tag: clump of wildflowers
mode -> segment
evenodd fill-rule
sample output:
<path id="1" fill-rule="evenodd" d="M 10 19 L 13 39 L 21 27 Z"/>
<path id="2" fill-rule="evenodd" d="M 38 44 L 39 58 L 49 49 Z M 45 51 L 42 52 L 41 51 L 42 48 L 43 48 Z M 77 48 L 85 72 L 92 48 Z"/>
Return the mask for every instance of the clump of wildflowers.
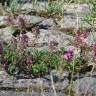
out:
<path id="1" fill-rule="evenodd" d="M 63 55 L 64 60 L 71 60 L 74 54 L 73 50 L 74 49 L 70 47 L 69 49 L 68 47 L 64 54 L 64 57 Z"/>
<path id="2" fill-rule="evenodd" d="M 81 32 L 78 30 L 76 34 L 74 42 L 76 47 L 81 49 L 84 48 L 85 48 L 86 44 L 86 42 L 85 42 L 90 33 L 91 32 L 87 30 L 83 32 Z"/>
<path id="3" fill-rule="evenodd" d="M 80 40 L 80 41 L 85 39 L 89 36 L 90 32 L 91 31 L 86 29 L 85 31 L 81 32 L 78 30 L 75 37 L 75 40 Z"/>

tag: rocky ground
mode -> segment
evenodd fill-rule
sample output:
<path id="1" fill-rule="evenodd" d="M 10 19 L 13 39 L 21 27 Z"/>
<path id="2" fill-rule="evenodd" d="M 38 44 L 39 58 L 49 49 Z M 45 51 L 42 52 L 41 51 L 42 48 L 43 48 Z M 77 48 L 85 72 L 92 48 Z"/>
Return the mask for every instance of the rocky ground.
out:
<path id="1" fill-rule="evenodd" d="M 40 34 L 37 41 L 37 45 L 34 47 L 41 50 L 47 50 L 49 41 L 54 40 L 58 43 L 58 45 L 55 50 L 58 50 L 60 47 L 65 46 L 65 47 L 69 46 L 70 41 L 74 40 L 74 37 L 71 35 L 65 34 L 65 32 L 60 32 L 62 31 L 55 29 L 59 27 L 59 28 L 63 29 L 67 30 L 65 29 L 76 28 L 77 24 L 77 17 L 75 13 L 77 11 L 82 16 L 78 17 L 79 25 L 80 27 L 83 23 L 83 18 L 82 14 L 84 15 L 88 14 L 89 10 L 87 5 L 85 3 L 84 5 L 80 5 L 79 7 L 75 6 L 74 8 L 72 4 L 66 11 L 65 11 L 63 19 L 55 21 L 54 20 L 53 18 L 47 18 L 33 15 L 29 15 L 30 12 L 26 14 L 26 15 L 21 13 L 20 16 L 23 16 L 26 20 L 27 24 L 32 26 L 36 25 L 40 26 Z M 0 96 L 55 96 L 54 93 L 53 87 L 52 86 L 52 82 L 50 76 L 51 75 L 46 76 L 42 78 L 31 79 L 27 79 L 21 78 L 22 79 L 17 79 L 8 75 L 6 72 L 1 69 L 0 72 Z M 77 95 L 78 96 L 84 94 L 87 96 L 96 96 L 96 73 L 93 73 L 95 74 L 89 75 L 85 74 L 85 75 L 78 77 L 79 76 L 74 77 L 75 81 L 74 82 L 73 89 Z M 58 73 L 53 72 L 53 80 L 55 88 L 56 88 L 57 96 L 67 96 L 66 93 L 67 92 L 61 91 L 64 89 L 68 87 L 69 85 L 68 77 L 68 73 L 66 72 L 64 72 L 63 76 L 58 75 Z M 0 16 L 0 40 L 1 38 L 4 42 L 8 43 L 12 37 L 13 32 L 14 34 L 14 29 L 11 28 L 13 27 L 6 26 L 7 24 L 4 20 L 5 17 L 6 19 L 6 16 Z M 30 39 L 29 40 L 29 48 L 33 48 L 32 41 L 34 41 L 34 34 L 29 31 L 31 30 L 28 30 L 27 34 Z M 86 41 L 90 46 L 94 41 L 91 33 L 88 38 L 87 37 Z M 31 4 L 25 4 L 22 8 L 22 10 L 26 13 L 26 10 L 28 10 L 33 7 L 29 5 Z M 38 9 L 46 10 L 44 9 L 43 8 L 41 3 L 41 8 L 36 8 L 37 12 L 41 10 Z M 84 27 L 90 28 L 90 26 L 86 24 L 84 24 Z M 43 86 L 43 92 L 41 92 L 42 90 L 41 90 Z M 30 13 L 33 14 L 33 11 Z M 93 35 L 96 37 L 96 34 Z M 89 91 L 89 94 L 85 94 L 88 93 Z M 30 91 L 31 89 L 31 93 Z M 87 88 L 89 89 L 86 89 Z"/>

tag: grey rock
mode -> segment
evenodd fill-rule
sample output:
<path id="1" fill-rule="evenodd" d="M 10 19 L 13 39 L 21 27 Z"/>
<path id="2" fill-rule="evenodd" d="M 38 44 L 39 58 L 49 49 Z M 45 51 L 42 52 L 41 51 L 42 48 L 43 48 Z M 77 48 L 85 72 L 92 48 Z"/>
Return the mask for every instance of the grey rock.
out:
<path id="1" fill-rule="evenodd" d="M 26 24 L 31 25 L 32 24 L 36 24 L 44 20 L 44 18 L 42 17 L 36 16 L 24 15 L 19 15 L 19 17 L 21 17 L 25 20 Z"/>
<path id="2" fill-rule="evenodd" d="M 32 3 L 34 4 L 30 3 L 23 4 L 22 8 L 21 6 L 21 10 L 25 10 L 26 11 L 32 9 L 36 10 L 36 12 L 44 11 L 45 13 L 47 11 L 48 3 L 46 2 L 37 2 L 37 4 Z"/>
<path id="3" fill-rule="evenodd" d="M 67 15 L 68 16 L 64 16 L 63 19 L 62 18 L 59 22 L 58 20 L 57 23 L 61 28 L 78 28 L 82 26 L 86 28 L 90 28 L 92 26 L 88 25 L 90 24 L 84 23 L 84 17 L 80 16 L 82 17 L 78 16 L 79 17 L 75 16 Z"/>
<path id="4" fill-rule="evenodd" d="M 21 87 L 25 88 L 32 85 L 32 80 L 30 79 L 20 79 L 16 80 L 16 82 L 14 83 L 14 87 L 18 88 Z"/>
<path id="5" fill-rule="evenodd" d="M 4 82 L 3 81 L 7 78 L 8 78 L 8 74 L 4 71 L 0 71 L 0 84 Z"/>
<path id="6" fill-rule="evenodd" d="M 24 11 L 24 14 L 27 14 L 32 16 L 33 15 L 37 16 L 36 15 L 37 12 L 34 10 L 30 10 L 25 13 Z"/>
<path id="7" fill-rule="evenodd" d="M 0 96 L 40 96 L 39 93 L 34 93 L 36 92 L 33 93 L 21 92 L 7 91 L 0 91 Z"/>
<path id="8" fill-rule="evenodd" d="M 20 92 L 8 91 L 9 92 L 5 91 L 0 91 L 0 96 L 41 96 L 45 95 L 43 96 L 54 96 L 54 93 L 52 92 L 44 92 L 44 94 L 42 95 L 42 93 L 33 92 L 27 93 L 29 92 Z M 68 96 L 63 93 L 57 93 L 57 96 Z"/>
<path id="9" fill-rule="evenodd" d="M 6 21 L 4 19 L 8 16 L 0 16 L 0 26 L 6 25 Z"/>
<path id="10" fill-rule="evenodd" d="M 63 82 L 67 80 L 68 76 L 68 72 L 66 71 L 64 71 L 61 75 L 60 72 L 57 72 L 53 70 L 52 72 L 53 80 L 55 83 L 58 82 Z M 67 81 L 67 83 L 68 83 L 68 82 Z"/>
<path id="11" fill-rule="evenodd" d="M 8 27 L 0 29 L 0 37 L 3 41 L 8 43 L 8 41 L 9 43 L 12 37 L 12 35 L 14 31 L 11 27 Z"/>
<path id="12" fill-rule="evenodd" d="M 51 18 L 47 18 L 49 19 L 46 19 L 39 24 L 40 28 L 45 29 L 47 29 L 51 27 L 51 28 L 55 26 L 56 25 L 53 19 Z"/>
<path id="13" fill-rule="evenodd" d="M 64 16 L 64 19 L 61 19 L 61 21 L 59 23 L 62 29 L 63 28 L 73 28 L 77 26 L 77 20 L 76 18 L 71 18 L 71 16 Z M 79 18 L 79 24 L 78 25 L 80 25 L 81 20 Z"/>
<path id="14" fill-rule="evenodd" d="M 93 96 L 95 96 L 96 94 L 96 78 L 88 77 L 86 77 L 75 81 L 74 84 L 74 90 L 76 94 L 77 95 L 82 96 L 80 95 L 84 94 L 88 96 L 92 96 L 92 94 L 95 94 Z"/>
<path id="15" fill-rule="evenodd" d="M 2 86 L 3 87 L 13 87 L 14 85 L 13 84 L 13 80 L 9 78 L 7 78 L 7 79 L 3 81 Z"/>
<path id="16" fill-rule="evenodd" d="M 33 1 L 31 0 L 18 0 L 19 5 L 20 4 L 31 3 Z"/>
<path id="17" fill-rule="evenodd" d="M 25 18 L 29 24 L 35 24 L 40 22 L 44 20 L 44 18 L 36 16 L 32 16 L 28 15 L 30 16 L 25 16 Z"/>
<path id="18" fill-rule="evenodd" d="M 92 33 L 94 32 L 90 32 L 89 36 L 85 39 L 85 41 L 90 47 L 96 40 L 96 32 Z"/>
<path id="19" fill-rule="evenodd" d="M 35 43 L 38 45 L 42 45 L 44 46 L 39 46 L 35 47 L 37 48 L 45 50 L 48 50 L 48 45 L 50 41 L 55 41 L 59 44 L 56 46 L 56 50 L 61 49 L 59 48 L 64 47 L 68 46 L 68 45 L 71 39 L 72 42 L 73 38 L 74 37 L 65 34 L 61 32 L 59 32 L 55 30 L 47 30 L 41 29 L 40 32 L 40 34 L 38 38 Z M 34 39 L 35 41 L 34 34 L 32 33 L 27 33 L 28 36 L 30 41 L 29 40 L 30 44 L 28 45 L 32 46 Z"/>
<path id="20" fill-rule="evenodd" d="M 84 18 L 85 18 L 87 14 L 88 16 L 89 11 L 90 13 L 89 6 L 86 4 L 78 4 L 80 5 L 76 4 L 70 4 L 66 10 L 64 11 L 64 15 L 63 19 L 62 19 L 59 21 L 57 21 L 58 25 L 62 27 L 60 28 L 72 28 L 81 27 L 82 26 L 87 28 L 91 26 L 90 25 L 84 22 Z"/>
<path id="21" fill-rule="evenodd" d="M 89 12 L 90 10 L 89 11 L 89 6 L 86 4 L 71 4 L 67 6 L 69 7 L 66 9 L 67 14 L 68 13 L 77 13 L 75 12 L 80 13 L 84 13 L 85 14 Z"/>

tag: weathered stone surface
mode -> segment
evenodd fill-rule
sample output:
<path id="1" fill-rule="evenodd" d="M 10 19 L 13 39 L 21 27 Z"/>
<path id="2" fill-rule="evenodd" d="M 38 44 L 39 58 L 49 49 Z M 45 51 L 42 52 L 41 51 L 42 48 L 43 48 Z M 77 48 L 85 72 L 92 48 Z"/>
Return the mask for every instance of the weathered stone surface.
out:
<path id="1" fill-rule="evenodd" d="M 65 47 L 68 46 L 68 45 L 71 39 L 72 41 L 73 39 L 73 37 L 65 34 L 61 32 L 59 32 L 55 30 L 47 30 L 41 29 L 40 32 L 40 34 L 37 40 L 36 39 L 36 44 L 39 45 L 35 48 L 45 49 L 44 50 L 48 49 L 48 45 L 50 41 L 56 41 L 58 44 L 59 45 L 55 48 L 58 49 L 61 47 Z M 32 33 L 27 33 L 27 34 L 29 38 L 29 45 L 32 46 L 33 42 L 35 39 L 34 34 Z"/>
<path id="2" fill-rule="evenodd" d="M 73 28 L 77 26 L 77 19 L 75 18 L 71 18 L 71 16 L 66 16 L 65 18 L 65 15 L 63 20 L 62 18 L 60 22 L 58 22 L 58 26 L 59 24 L 61 28 Z M 79 24 L 80 26 L 80 21 L 81 21 L 79 18 Z"/>
<path id="3" fill-rule="evenodd" d="M 23 4 L 27 3 L 31 3 L 33 1 L 29 0 L 18 0 L 18 3 Z"/>
<path id="4" fill-rule="evenodd" d="M 77 13 L 75 12 L 80 13 L 84 13 L 85 14 L 89 12 L 90 10 L 89 11 L 89 6 L 86 4 L 72 4 L 68 5 L 68 7 L 66 8 L 66 12 L 71 13 Z"/>
<path id="5" fill-rule="evenodd" d="M 89 77 L 85 77 L 85 78 L 77 80 L 74 82 L 74 90 L 76 94 L 77 95 L 82 96 L 84 94 L 88 96 L 92 96 L 93 93 L 93 96 L 95 96 L 96 94 L 96 78 Z"/>
<path id="6" fill-rule="evenodd" d="M 56 25 L 53 19 L 51 18 L 49 18 L 44 20 L 39 24 L 37 24 L 41 27 L 39 28 L 46 29 L 47 29 L 51 27 L 52 28 L 56 26 Z"/>
<path id="7" fill-rule="evenodd" d="M 37 11 L 35 12 L 46 11 L 44 12 L 48 11 L 45 9 L 48 7 L 48 3 L 44 2 L 46 3 L 42 2 L 37 2 L 37 4 L 35 4 L 29 3 L 31 4 L 28 3 L 24 4 L 21 9 L 21 10 L 25 10 L 26 11 L 31 9 L 35 9 Z"/>
<path id="8" fill-rule="evenodd" d="M 4 19 L 8 17 L 6 16 L 0 16 L 0 26 L 6 25 L 6 21 Z"/>
<path id="9" fill-rule="evenodd" d="M 35 15 L 35 17 L 37 13 L 35 9 L 28 9 L 30 10 L 25 11 L 27 10 L 21 10 L 20 12 L 21 14 L 32 15 L 30 16 Z"/>
<path id="10" fill-rule="evenodd" d="M 90 32 L 89 36 L 85 39 L 84 38 L 84 42 L 86 42 L 90 47 L 96 40 L 96 34 L 91 32 Z"/>
<path id="11" fill-rule="evenodd" d="M 11 27 L 8 27 L 0 29 L 0 39 L 1 39 L 6 42 L 8 43 L 11 39 L 12 37 L 13 29 Z"/>
<path id="12" fill-rule="evenodd" d="M 0 94 L 0 96 L 54 96 L 54 93 L 53 92 L 49 92 L 39 93 L 32 91 L 34 92 L 28 92 L 30 93 L 26 92 L 21 92 L 7 91 L 1 91 Z M 64 95 L 66 94 L 59 92 L 61 93 L 57 93 L 57 96 L 66 96 L 68 95 Z"/>
<path id="13" fill-rule="evenodd" d="M 18 96 L 22 96 L 23 93 L 25 96 L 29 96 L 34 94 L 34 95 L 38 96 L 38 95 L 42 96 L 41 88 L 43 88 L 45 96 L 53 96 L 54 92 L 53 94 L 52 81 L 53 80 L 54 84 L 55 88 L 56 88 L 57 96 L 66 96 L 64 92 L 64 89 L 69 86 L 68 76 L 68 72 L 63 72 L 65 73 L 61 75 L 61 74 L 55 71 L 52 71 L 52 75 L 53 79 L 50 77 L 52 76 L 48 75 L 47 75 L 41 78 L 31 79 L 15 79 L 12 77 L 7 76 L 7 73 L 3 71 L 0 71 L 0 78 L 3 77 L 2 80 L 2 82 L 0 82 L 0 90 L 3 90 L 1 91 L 0 92 L 0 96 L 9 96 L 10 92 L 12 92 L 13 96 L 17 95 Z M 92 96 L 93 93 L 93 96 L 95 96 L 96 94 L 95 89 L 96 91 L 96 71 L 95 73 L 91 75 L 93 76 L 87 74 L 85 75 L 82 74 L 82 76 L 75 76 L 75 77 L 72 89 L 74 90 L 76 95 L 82 96 L 82 94 L 87 94 L 87 96 Z M 29 93 L 27 93 L 23 90 L 28 90 L 28 88 L 32 88 L 32 91 Z M 17 91 L 19 92 L 16 92 L 16 88 L 17 90 L 21 90 L 24 92 Z M 4 89 L 5 87 L 6 91 Z M 8 88 L 10 89 L 7 89 Z M 34 93 L 31 93 L 32 92 Z"/>
<path id="14" fill-rule="evenodd" d="M 57 21 L 58 25 L 62 28 L 80 28 L 82 26 L 88 28 L 90 28 L 90 25 L 86 23 L 84 23 L 84 18 L 79 16 L 77 17 L 78 16 L 66 15 L 68 16 L 64 16 L 60 21 Z"/>
<path id="15" fill-rule="evenodd" d="M 53 79 L 52 78 L 51 80 L 51 76 L 49 75 L 45 75 L 44 77 L 31 79 L 22 79 L 24 78 L 20 79 L 17 79 L 12 76 L 9 76 L 6 72 L 2 71 L 0 71 L 0 79 L 1 77 L 0 82 L 0 91 L 1 89 L 1 88 L 5 88 L 6 89 L 7 88 L 12 88 L 10 89 L 11 91 L 13 87 L 13 91 L 15 87 L 15 91 L 17 87 L 19 90 L 20 88 L 23 89 L 21 88 L 26 89 L 30 87 L 28 86 L 32 87 L 33 90 L 38 90 L 36 91 L 40 90 L 41 86 L 43 86 L 43 88 L 47 91 L 45 92 L 53 91 L 52 87 L 52 79 L 53 80 L 54 84 L 54 86 L 55 86 L 57 91 L 61 90 L 67 87 L 68 85 L 68 79 L 67 78 L 68 74 L 64 72 L 64 73 L 61 77 L 59 73 L 54 71 L 53 73 L 52 71 L 52 75 Z M 57 81 L 54 79 L 58 78 L 58 80 Z"/>
<path id="16" fill-rule="evenodd" d="M 57 22 L 59 26 L 60 24 L 61 28 L 71 28 L 75 27 L 73 28 L 80 27 L 81 27 L 82 24 L 84 28 L 85 27 L 88 27 L 86 28 L 90 27 L 90 25 L 86 23 L 83 22 L 84 19 L 86 15 L 90 12 L 89 7 L 87 4 L 78 4 L 80 5 L 76 4 L 71 4 L 67 6 L 69 7 L 65 10 L 63 19 L 61 19 L 61 20 Z"/>
<path id="17" fill-rule="evenodd" d="M 36 24 L 44 20 L 44 18 L 42 17 L 36 16 L 24 15 L 20 15 L 18 16 L 24 18 L 24 19 L 26 23 L 26 24 L 31 25 L 32 24 Z"/>
<path id="18" fill-rule="evenodd" d="M 4 71 L 0 71 L 0 85 L 7 77 L 8 79 L 8 74 Z"/>

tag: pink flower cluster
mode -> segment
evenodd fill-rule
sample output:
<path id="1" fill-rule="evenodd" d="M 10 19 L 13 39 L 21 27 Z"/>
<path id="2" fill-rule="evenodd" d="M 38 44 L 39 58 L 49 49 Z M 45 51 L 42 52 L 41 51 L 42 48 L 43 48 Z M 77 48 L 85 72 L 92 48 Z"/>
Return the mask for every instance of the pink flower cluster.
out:
<path id="1" fill-rule="evenodd" d="M 85 39 L 89 36 L 90 32 L 84 31 L 86 32 L 80 32 L 78 31 L 75 37 L 77 38 L 75 39 L 82 39 L 80 38 Z"/>
<path id="2" fill-rule="evenodd" d="M 89 28 L 87 31 L 87 28 L 84 32 L 80 32 L 80 30 L 77 31 L 75 38 L 75 43 L 74 43 L 76 47 L 81 48 L 82 48 L 88 43 L 86 42 L 88 35 L 89 37 L 90 32 Z"/>
<path id="3" fill-rule="evenodd" d="M 63 60 L 68 60 L 72 59 L 73 55 L 73 48 L 70 47 L 69 49 L 68 47 L 63 57 L 65 59 Z"/>
<path id="4" fill-rule="evenodd" d="M 75 37 L 77 40 L 80 39 L 78 40 L 85 39 L 89 36 L 90 32 L 90 31 L 87 30 L 83 32 L 81 32 L 78 30 Z"/>

